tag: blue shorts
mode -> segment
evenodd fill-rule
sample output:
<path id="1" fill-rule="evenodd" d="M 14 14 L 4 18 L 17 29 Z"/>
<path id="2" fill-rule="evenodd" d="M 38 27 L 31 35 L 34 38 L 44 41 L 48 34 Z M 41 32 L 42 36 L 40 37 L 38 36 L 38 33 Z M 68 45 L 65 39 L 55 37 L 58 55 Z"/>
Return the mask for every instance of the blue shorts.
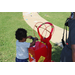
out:
<path id="1" fill-rule="evenodd" d="M 28 62 L 28 59 L 19 59 L 16 57 L 15 61 L 18 62 Z"/>

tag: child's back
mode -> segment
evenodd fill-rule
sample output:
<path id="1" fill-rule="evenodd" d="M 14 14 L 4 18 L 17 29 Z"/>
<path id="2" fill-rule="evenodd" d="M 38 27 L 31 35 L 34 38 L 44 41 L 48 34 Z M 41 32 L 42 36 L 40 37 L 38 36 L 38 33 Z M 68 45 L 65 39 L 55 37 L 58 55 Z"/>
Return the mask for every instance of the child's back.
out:
<path id="1" fill-rule="evenodd" d="M 20 59 L 27 59 L 28 57 L 28 48 L 30 47 L 30 43 L 24 42 L 19 42 L 17 39 L 16 44 L 16 57 Z"/>

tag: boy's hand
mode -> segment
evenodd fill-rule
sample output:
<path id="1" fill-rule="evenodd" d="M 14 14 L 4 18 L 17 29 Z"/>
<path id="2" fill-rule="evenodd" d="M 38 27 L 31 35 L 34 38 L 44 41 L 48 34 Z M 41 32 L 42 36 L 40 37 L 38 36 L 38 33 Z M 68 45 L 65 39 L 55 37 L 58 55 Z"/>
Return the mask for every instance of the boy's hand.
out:
<path id="1" fill-rule="evenodd" d="M 30 38 L 34 41 L 38 40 L 38 38 L 36 37 L 32 37 Z"/>
<path id="2" fill-rule="evenodd" d="M 36 40 L 39 40 L 37 39 L 39 38 L 35 37 Z"/>

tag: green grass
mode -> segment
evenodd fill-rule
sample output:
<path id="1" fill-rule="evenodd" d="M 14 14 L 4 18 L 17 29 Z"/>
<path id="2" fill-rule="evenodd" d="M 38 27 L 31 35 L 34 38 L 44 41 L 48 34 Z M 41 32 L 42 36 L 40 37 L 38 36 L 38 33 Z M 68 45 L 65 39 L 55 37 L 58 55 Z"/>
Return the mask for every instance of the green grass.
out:
<path id="1" fill-rule="evenodd" d="M 15 62 L 16 52 L 16 46 L 15 31 L 19 28 L 24 28 L 28 31 L 27 35 L 31 35 L 34 36 L 33 32 L 31 27 L 27 25 L 27 24 L 24 20 L 22 14 L 22 12 L 0 12 L 0 62 Z M 52 60 L 58 62 L 60 59 L 60 55 L 62 48 L 51 42 L 52 46 Z M 37 33 L 35 31 L 36 36 L 39 37 Z M 27 42 L 31 42 L 32 41 L 28 39 Z"/>
<path id="2" fill-rule="evenodd" d="M 39 15 L 48 21 L 55 25 L 60 26 L 58 27 L 64 28 L 64 25 L 67 18 L 71 16 L 69 15 L 72 13 L 68 12 L 40 12 Z"/>

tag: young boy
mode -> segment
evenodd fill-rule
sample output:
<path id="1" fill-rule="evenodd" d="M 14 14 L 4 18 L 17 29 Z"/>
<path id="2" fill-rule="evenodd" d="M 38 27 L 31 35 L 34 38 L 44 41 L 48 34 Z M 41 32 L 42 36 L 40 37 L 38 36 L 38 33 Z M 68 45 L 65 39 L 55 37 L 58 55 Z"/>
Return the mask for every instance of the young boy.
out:
<path id="1" fill-rule="evenodd" d="M 29 56 L 28 55 L 28 48 L 34 45 L 35 45 L 35 43 L 37 39 L 37 38 L 34 39 L 32 43 L 27 43 L 26 40 L 27 38 L 32 39 L 34 38 L 31 36 L 27 36 L 27 31 L 25 29 L 21 28 L 20 28 L 16 31 L 15 35 L 17 40 L 16 43 L 16 62 L 29 62 L 27 60 Z"/>

